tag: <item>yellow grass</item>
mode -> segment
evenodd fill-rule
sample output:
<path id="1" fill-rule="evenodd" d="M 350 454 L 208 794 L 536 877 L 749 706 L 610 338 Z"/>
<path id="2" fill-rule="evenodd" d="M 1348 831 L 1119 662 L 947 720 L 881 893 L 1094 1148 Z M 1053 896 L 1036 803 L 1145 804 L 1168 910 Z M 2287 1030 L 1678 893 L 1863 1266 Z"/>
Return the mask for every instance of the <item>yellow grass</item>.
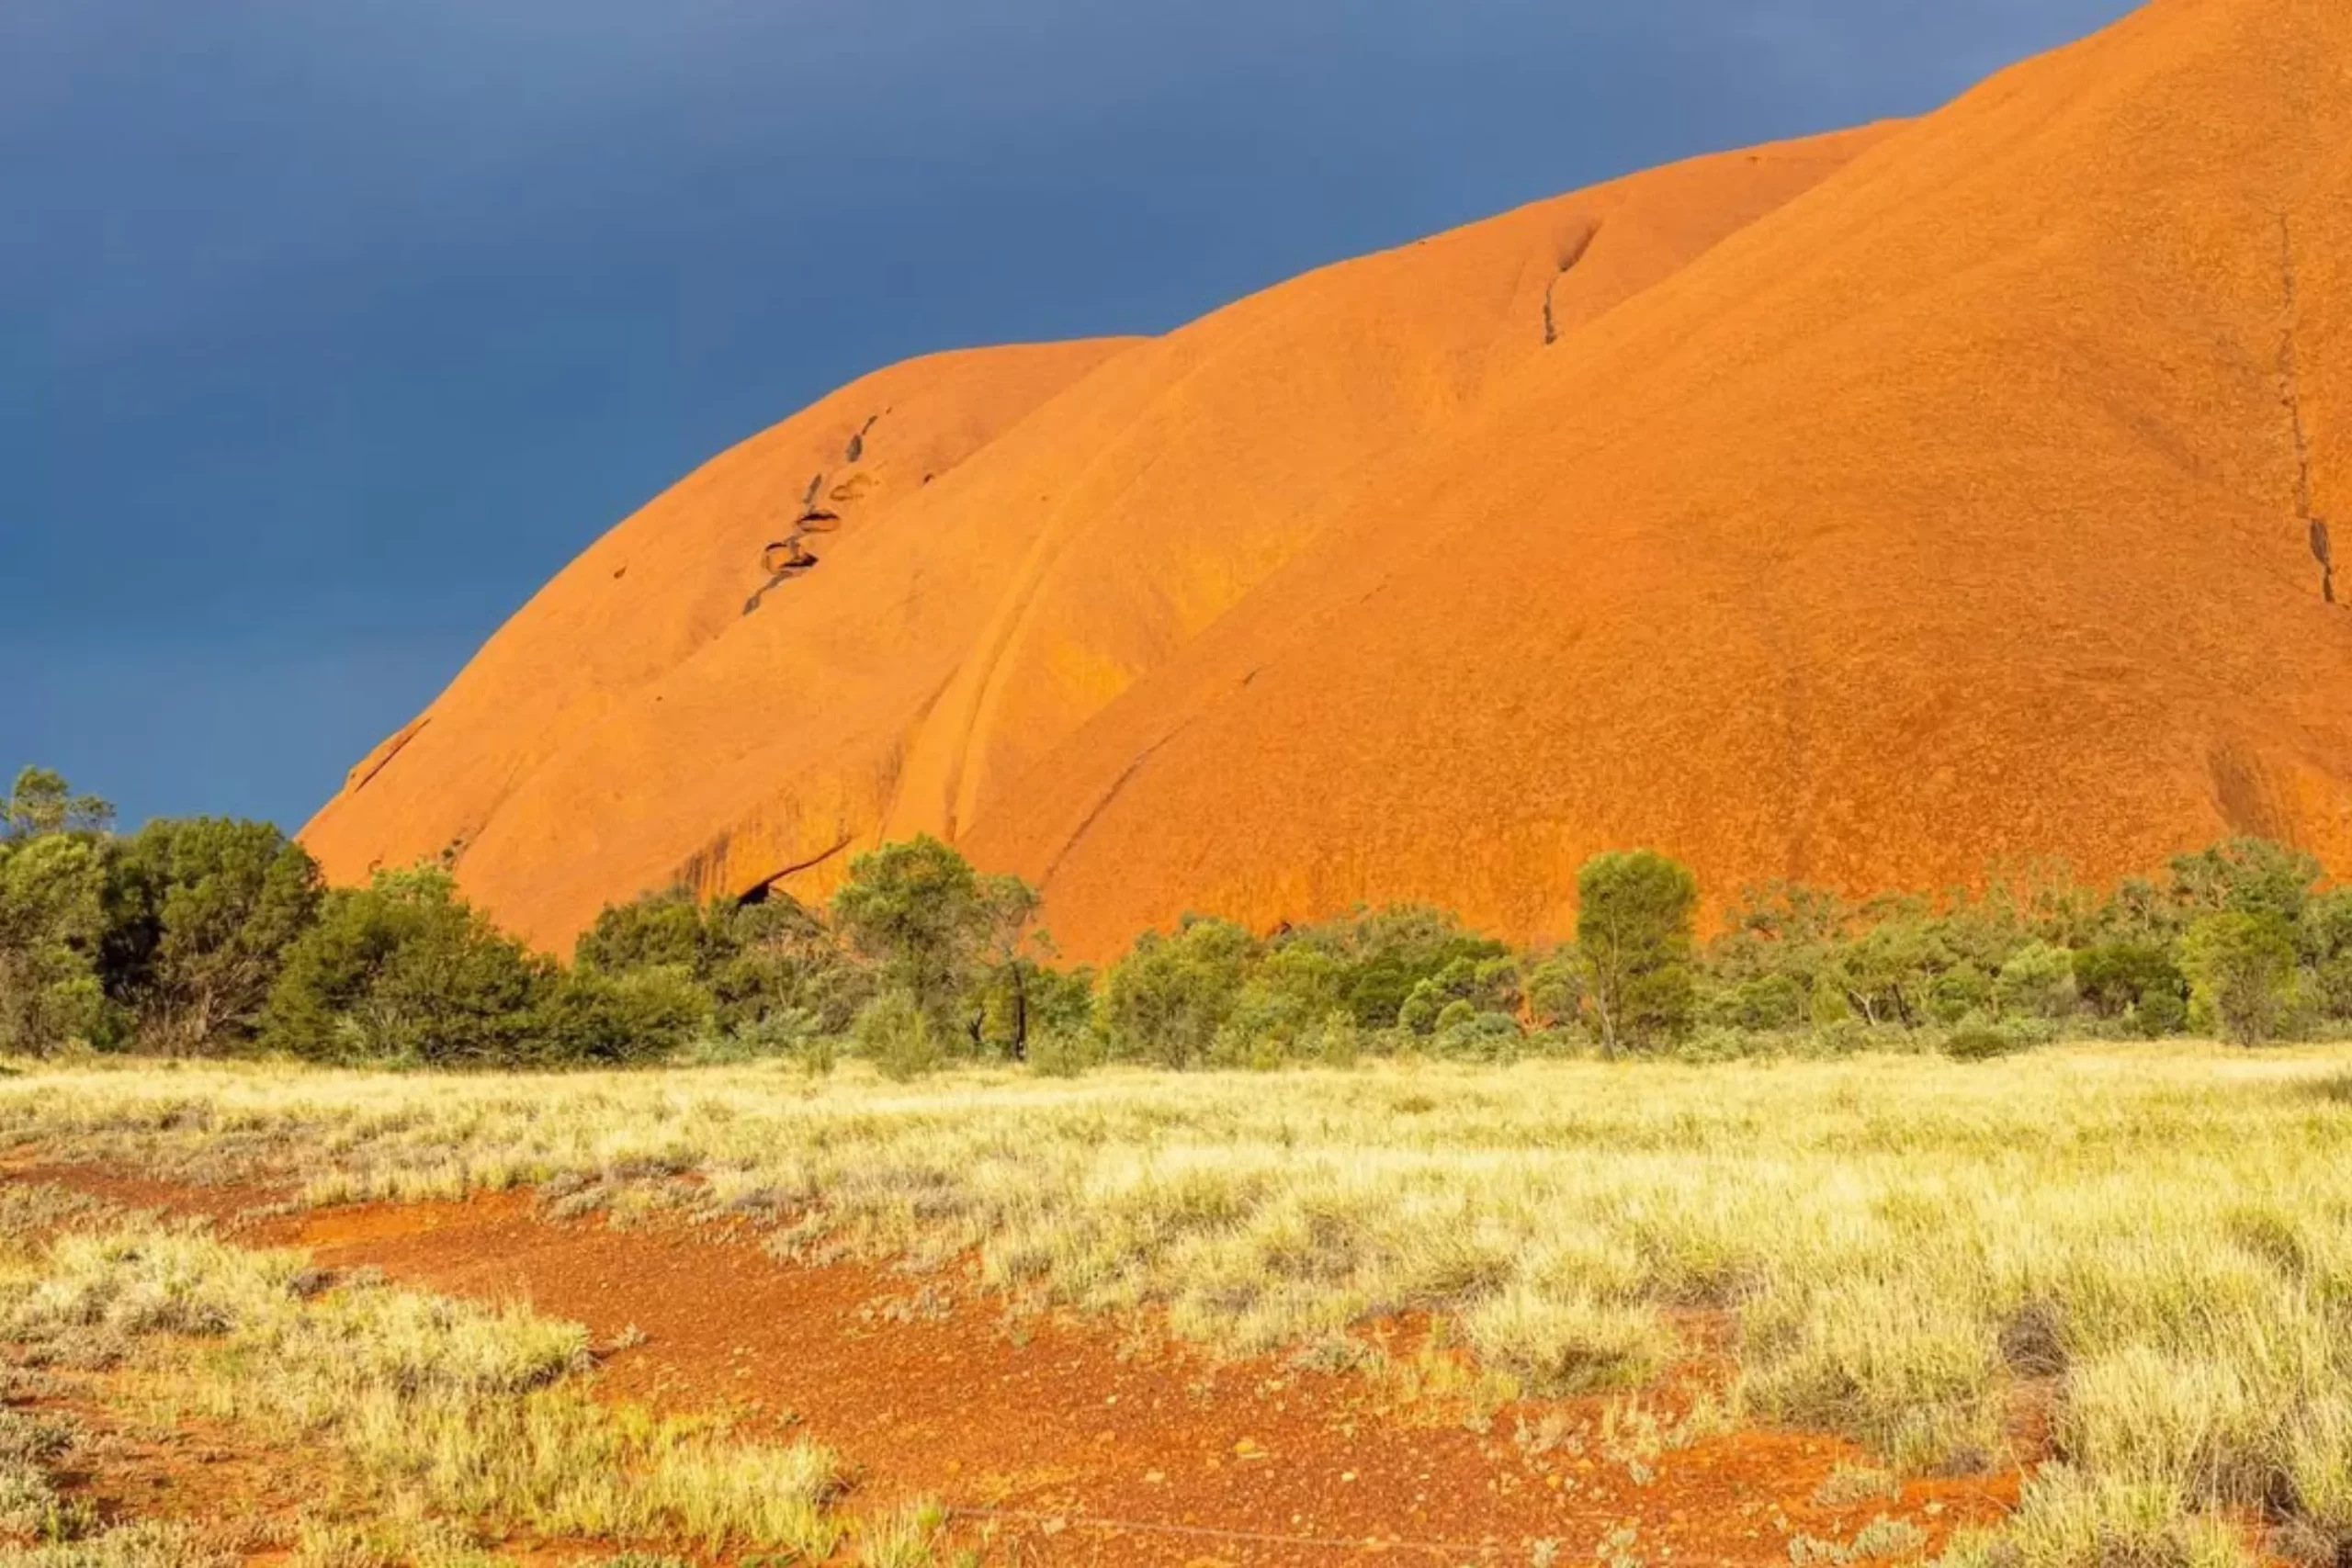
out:
<path id="1" fill-rule="evenodd" d="M 187 1176 L 293 1175 L 314 1203 L 548 1183 L 569 1208 L 692 1207 L 764 1218 L 781 1253 L 840 1247 L 939 1258 L 976 1248 L 993 1282 L 1091 1310 L 1162 1304 L 1178 1332 L 1240 1349 L 1309 1344 L 1371 1313 L 1419 1305 L 1459 1314 L 1466 1342 L 1532 1388 L 1638 1387 L 1675 1352 L 1662 1312 L 1717 1309 L 1736 1318 L 1748 1416 L 1852 1433 L 1904 1470 L 2004 1463 L 2005 1412 L 2020 1380 L 2049 1382 L 2062 1454 L 2001 1541 L 1965 1540 L 1958 1555 L 2073 1564 L 2144 1551 L 2186 1563 L 2240 1550 L 2214 1520 L 2267 1508 L 2328 1540 L 2352 1540 L 2352 1054 L 2172 1045 L 2060 1049 L 1975 1066 L 1916 1057 L 1714 1066 L 1554 1064 L 1175 1077 L 1124 1071 L 1069 1081 L 970 1071 L 909 1087 L 761 1066 L 564 1078 L 379 1077 L 257 1066 L 44 1070 L 0 1082 L 0 1133 L 45 1153 L 122 1161 Z"/>
<path id="2" fill-rule="evenodd" d="M 598 1402 L 582 1383 L 589 1366 L 584 1330 L 513 1307 L 485 1308 L 365 1280 L 325 1282 L 298 1251 L 249 1251 L 201 1233 L 132 1220 L 43 1237 L 4 1224 L 25 1218 L 21 1197 L 0 1214 L 0 1341 L 16 1359 L 69 1367 L 128 1366 L 128 1378 L 97 1386 L 106 1403 L 134 1403 L 147 1423 L 177 1427 L 192 1416 L 227 1424 L 275 1450 L 310 1455 L 329 1492 L 293 1544 L 302 1568 L 363 1568 L 402 1562 L 454 1568 L 490 1561 L 472 1548 L 470 1529 L 585 1540 L 690 1541 L 708 1550 L 764 1546 L 822 1562 L 842 1533 L 826 1509 L 836 1486 L 834 1459 L 807 1440 L 780 1445 L 739 1439 L 718 1422 L 662 1418 Z M 64 1530 L 50 1520 L 0 1517 L 0 1535 L 52 1539 L 46 1555 L 0 1546 L 0 1563 L 73 1565 L 130 1551 L 137 1562 L 203 1551 L 170 1531 L 82 1540 L 88 1520 Z M 0 1409 L 0 1492 L 41 1486 L 40 1455 L 7 1452 L 22 1415 Z"/>

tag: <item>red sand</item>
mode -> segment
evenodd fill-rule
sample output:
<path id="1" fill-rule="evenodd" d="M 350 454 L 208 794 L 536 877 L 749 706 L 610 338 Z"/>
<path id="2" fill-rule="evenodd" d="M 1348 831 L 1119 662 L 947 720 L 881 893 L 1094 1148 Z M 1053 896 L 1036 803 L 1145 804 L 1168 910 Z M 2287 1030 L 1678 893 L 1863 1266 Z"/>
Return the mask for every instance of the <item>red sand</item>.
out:
<path id="1" fill-rule="evenodd" d="M 743 1410 L 752 1429 L 805 1433 L 842 1452 L 857 1477 L 849 1512 L 869 1517 L 905 1498 L 933 1496 L 956 1506 L 964 1540 L 994 1530 L 992 1560 L 1038 1564 L 1285 1565 L 1360 1561 L 1526 1563 L 1548 1539 L 1560 1563 L 1608 1561 L 1603 1544 L 1623 1530 L 1630 1555 L 1653 1565 L 1786 1565 L 1792 1533 L 1844 1541 L 1882 1511 L 1927 1526 L 1936 1547 L 1955 1524 L 1995 1519 L 2015 1503 L 2017 1476 L 1913 1482 L 1899 1497 L 1825 1507 L 1813 1494 L 1854 1449 L 1817 1434 L 1751 1429 L 1652 1456 L 1646 1483 L 1593 1440 L 1603 1400 L 1506 1409 L 1474 1432 L 1458 1401 L 1397 1407 L 1374 1382 L 1266 1361 L 1216 1364 L 1134 1325 L 1016 1317 L 955 1271 L 914 1277 L 854 1266 L 797 1268 L 775 1263 L 743 1239 L 665 1227 L 623 1231 L 534 1220 L 523 1197 L 329 1211 L 244 1227 L 242 1241 L 300 1244 L 326 1267 L 377 1266 L 393 1280 L 480 1299 L 524 1299 L 542 1312 L 582 1323 L 606 1346 L 634 1326 L 644 1341 L 609 1353 L 602 1378 L 608 1393 L 674 1411 Z M 230 1216 L 263 1195 L 232 1189 L 184 1190 L 85 1170 L 28 1171 L 123 1202 Z M 1514 1434 L 1555 1413 L 1585 1442 L 1537 1450 Z"/>
<path id="2" fill-rule="evenodd" d="M 1371 900 L 1429 899 L 1519 937 L 1563 931 L 1575 867 L 1597 849 L 1650 842 L 1689 859 L 1715 895 L 1781 876 L 1871 890 L 1962 883 L 2000 863 L 2057 855 L 2104 879 L 2237 830 L 2290 838 L 2352 872 L 2352 615 L 2324 603 L 2311 522 L 2324 517 L 2352 559 L 2352 10 L 2336 0 L 2160 0 L 2099 36 L 2008 72 L 1927 119 L 1664 168 L 1284 284 L 1160 339 L 957 354 L 880 372 L 716 461 L 592 547 L 508 624 L 400 743 L 379 750 L 304 833 L 335 878 L 449 850 L 469 891 L 534 940 L 560 945 L 606 902 L 684 878 L 707 893 L 827 892 L 854 848 L 925 829 L 1043 885 L 1049 922 L 1073 956 L 1096 959 L 1189 908 L 1272 924 Z M 742 607 L 803 511 L 817 565 Z"/>

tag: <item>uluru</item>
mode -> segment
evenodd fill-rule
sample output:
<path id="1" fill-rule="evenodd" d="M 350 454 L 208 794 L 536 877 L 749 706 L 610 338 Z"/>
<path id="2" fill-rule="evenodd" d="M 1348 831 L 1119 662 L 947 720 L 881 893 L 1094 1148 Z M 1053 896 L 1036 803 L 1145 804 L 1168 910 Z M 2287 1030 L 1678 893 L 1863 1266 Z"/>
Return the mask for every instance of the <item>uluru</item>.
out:
<path id="1" fill-rule="evenodd" d="M 534 942 L 560 948 L 607 903 L 681 883 L 709 897 L 825 894 L 860 848 L 927 831 L 1037 886 L 1064 951 L 1097 959 L 1190 909 L 1273 926 L 1372 902 L 1425 901 L 1519 939 L 1566 931 L 1578 863 L 1605 848 L 1652 844 L 1686 860 L 1714 896 L 1787 878 L 1857 891 L 1951 886 L 2051 857 L 2106 881 L 2233 832 L 2285 840 L 2352 872 L 2352 576 L 2334 569 L 2352 543 L 2352 8 L 2336 0 L 2158 0 L 2101 34 L 2001 73 L 1935 114 L 1646 171 L 1282 284 L 1162 336 L 959 351 L 881 369 L 713 459 L 565 565 L 424 711 L 361 761 L 301 835 L 334 878 L 441 856 L 473 898 Z"/>

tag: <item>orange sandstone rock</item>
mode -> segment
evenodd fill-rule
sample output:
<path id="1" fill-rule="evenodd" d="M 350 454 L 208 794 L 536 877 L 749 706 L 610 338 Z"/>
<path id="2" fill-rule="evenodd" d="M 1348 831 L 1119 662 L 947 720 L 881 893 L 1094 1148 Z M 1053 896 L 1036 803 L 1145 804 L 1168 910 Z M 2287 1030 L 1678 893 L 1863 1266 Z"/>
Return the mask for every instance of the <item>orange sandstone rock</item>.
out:
<path id="1" fill-rule="evenodd" d="M 2311 523 L 2335 518 L 2340 599 L 2352 598 L 2352 9 L 2331 0 L 2161 0 L 2098 37 L 2008 72 L 1927 119 L 1676 164 L 1295 280 L 1161 338 L 951 354 L 874 375 L 715 461 L 589 548 L 508 624 L 425 714 L 367 761 L 304 833 L 334 877 L 451 850 L 469 891 L 535 941 L 560 946 L 606 902 L 684 879 L 708 895 L 828 891 L 854 848 L 926 829 L 1039 883 L 1066 951 L 1098 958 L 1187 908 L 1271 923 L 1391 898 L 1429 899 L 1520 937 L 1565 930 L 1576 866 L 1597 849 L 1646 842 L 1686 857 L 1715 895 L 1785 876 L 1866 890 L 1964 883 L 1997 863 L 2058 856 L 2106 878 L 2239 829 L 2292 839 L 2352 870 L 2352 610 L 2324 603 Z M 815 566 L 771 572 L 797 529 Z"/>

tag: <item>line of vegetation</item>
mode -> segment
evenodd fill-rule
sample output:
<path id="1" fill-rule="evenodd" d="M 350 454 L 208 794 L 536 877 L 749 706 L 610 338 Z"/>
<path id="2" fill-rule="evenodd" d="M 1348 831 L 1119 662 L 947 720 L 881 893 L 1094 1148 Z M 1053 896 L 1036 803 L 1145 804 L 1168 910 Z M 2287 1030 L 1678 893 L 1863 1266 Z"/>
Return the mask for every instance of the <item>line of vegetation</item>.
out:
<path id="1" fill-rule="evenodd" d="M 791 1054 L 821 1069 L 846 1050 L 902 1078 L 958 1060 L 1012 1060 L 1065 1075 L 1106 1062 L 1260 1068 L 1405 1052 L 1467 1060 L 1660 1051 L 1695 1059 L 1876 1048 L 1989 1057 L 2067 1034 L 2152 1038 L 2188 1032 L 2248 1043 L 2339 1037 L 2352 1028 L 2352 889 L 2321 890 L 2322 866 L 2299 850 L 2247 838 L 2175 859 L 2164 873 L 2098 894 L 2052 874 L 1942 897 L 1889 896 L 1860 901 L 1795 885 L 1752 892 L 1702 944 L 1694 929 L 1700 889 L 1688 869 L 1650 850 L 1601 854 L 1582 869 L 1575 942 L 1519 951 L 1426 908 L 1383 908 L 1264 934 L 1211 917 L 1148 933 L 1103 973 L 1056 964 L 1034 890 L 1014 877 L 984 875 L 935 839 L 888 844 L 860 857 L 825 910 L 784 897 L 704 905 L 671 891 L 605 909 L 565 966 L 500 931 L 436 865 L 382 871 L 365 887 L 329 889 L 302 847 L 266 823 L 163 819 L 121 836 L 104 801 L 74 795 L 56 773 L 28 768 L 0 811 L 0 1054 L 41 1055 L 79 1048 L 184 1055 L 276 1053 L 311 1061 L 459 1067 L 617 1065 Z"/>

